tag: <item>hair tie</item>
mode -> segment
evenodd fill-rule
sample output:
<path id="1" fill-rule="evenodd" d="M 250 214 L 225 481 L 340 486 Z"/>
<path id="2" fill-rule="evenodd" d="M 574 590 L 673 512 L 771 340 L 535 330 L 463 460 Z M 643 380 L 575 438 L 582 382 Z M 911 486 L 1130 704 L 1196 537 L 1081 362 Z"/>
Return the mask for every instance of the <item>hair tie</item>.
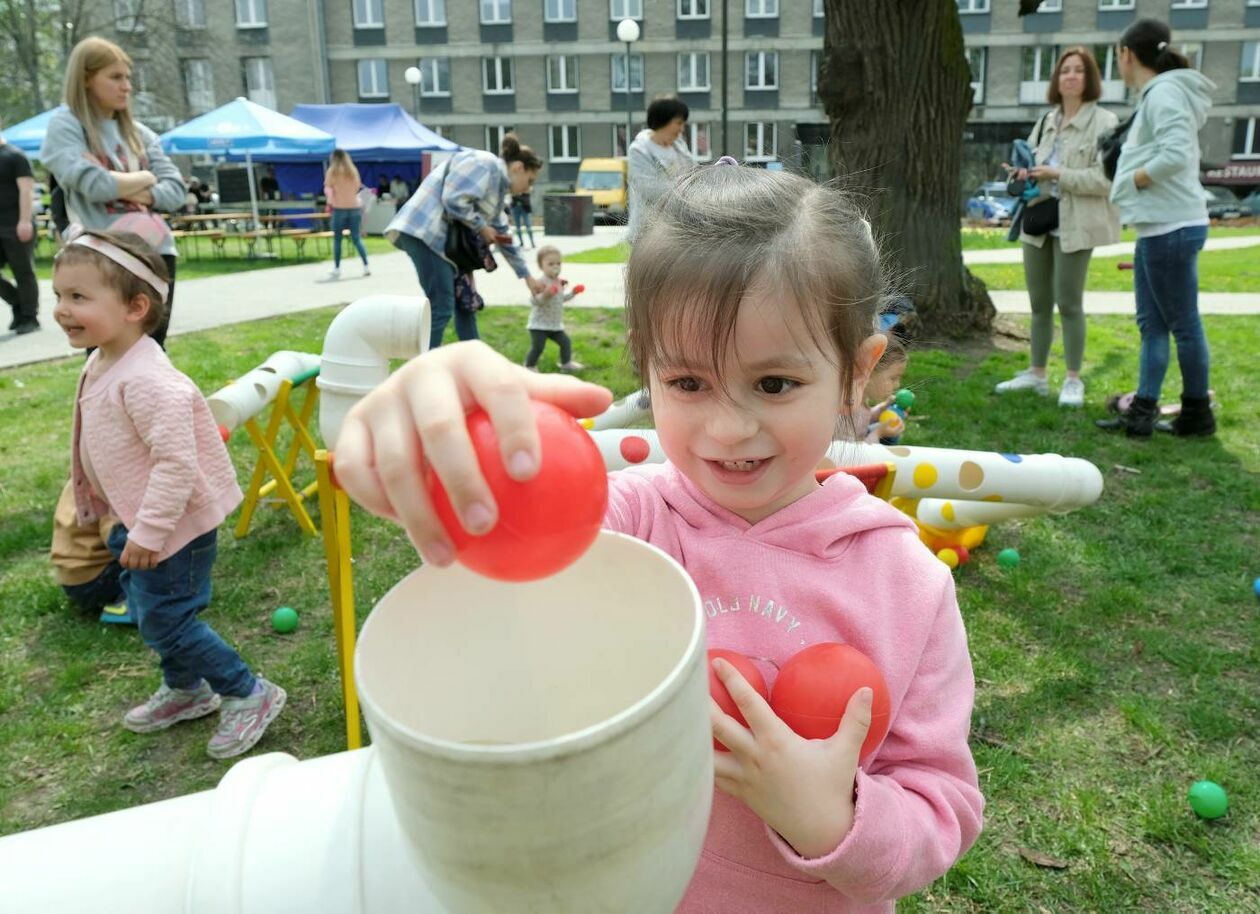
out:
<path id="1" fill-rule="evenodd" d="M 147 283 L 157 292 L 163 304 L 166 302 L 169 288 L 168 284 L 160 279 L 143 261 L 109 241 L 86 233 L 83 225 L 75 223 L 68 227 L 65 234 L 66 247 L 72 246 L 83 246 L 91 249 L 110 260 L 128 272 Z"/>
<path id="2" fill-rule="evenodd" d="M 1168 41 L 1162 41 L 1157 44 L 1157 50 L 1162 51 L 1168 47 Z"/>
<path id="3" fill-rule="evenodd" d="M 715 163 L 715 165 L 731 165 L 738 166 L 738 161 L 733 157 L 729 155 L 722 155 Z"/>

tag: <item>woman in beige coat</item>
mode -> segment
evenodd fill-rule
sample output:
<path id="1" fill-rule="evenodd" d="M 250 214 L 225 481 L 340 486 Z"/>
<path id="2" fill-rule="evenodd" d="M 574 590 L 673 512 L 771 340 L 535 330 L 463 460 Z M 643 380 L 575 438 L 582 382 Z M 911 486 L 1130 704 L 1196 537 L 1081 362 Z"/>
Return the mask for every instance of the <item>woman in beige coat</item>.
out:
<path id="1" fill-rule="evenodd" d="M 1109 201 L 1110 182 L 1103 173 L 1097 141 L 1117 126 L 1117 116 L 1097 105 L 1101 92 L 1101 74 L 1092 53 L 1083 47 L 1072 47 L 1060 55 L 1047 96 L 1053 108 L 1038 121 L 1028 139 L 1035 152 L 1035 167 L 1014 172 L 1016 177 L 1035 179 L 1042 194 L 1025 210 L 1025 215 L 1057 198 L 1059 211 L 1058 227 L 1043 235 L 1020 234 L 1025 272 L 1032 314 L 1030 367 L 996 386 L 997 393 L 1031 389 L 1045 396 L 1049 391 L 1046 368 L 1054 331 L 1054 308 L 1058 305 L 1062 325 L 1067 373 L 1059 395 L 1059 406 L 1081 407 L 1084 403 L 1084 386 L 1080 376 L 1086 336 L 1083 296 L 1092 248 L 1119 240 L 1119 213 Z"/>

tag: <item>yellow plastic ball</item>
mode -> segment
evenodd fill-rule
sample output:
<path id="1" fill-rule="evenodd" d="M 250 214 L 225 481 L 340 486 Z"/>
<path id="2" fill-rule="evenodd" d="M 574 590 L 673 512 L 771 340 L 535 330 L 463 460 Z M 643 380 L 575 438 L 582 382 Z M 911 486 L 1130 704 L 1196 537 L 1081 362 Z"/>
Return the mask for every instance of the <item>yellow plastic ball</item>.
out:
<path id="1" fill-rule="evenodd" d="M 960 563 L 960 558 L 957 552 L 951 548 L 943 548 L 936 553 L 937 557 L 952 570 L 957 568 Z"/>

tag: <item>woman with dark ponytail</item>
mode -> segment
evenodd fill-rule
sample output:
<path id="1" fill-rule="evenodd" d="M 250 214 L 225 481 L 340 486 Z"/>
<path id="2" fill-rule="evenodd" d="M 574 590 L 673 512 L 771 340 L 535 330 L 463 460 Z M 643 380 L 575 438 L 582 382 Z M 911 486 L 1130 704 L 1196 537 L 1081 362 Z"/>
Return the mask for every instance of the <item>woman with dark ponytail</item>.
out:
<path id="1" fill-rule="evenodd" d="M 529 192 L 543 164 L 533 150 L 521 144 L 515 134 L 509 133 L 503 138 L 500 155 L 475 149 L 462 149 L 428 175 L 387 227 L 386 236 L 411 258 L 431 309 L 430 349 L 440 347 L 446 326 L 453 316 L 459 340 L 479 339 L 475 310 L 456 309 L 455 285 L 459 270 L 446 254 L 448 232 L 461 223 L 477 234 L 486 245 L 497 245 L 516 273 L 534 294 L 543 291 L 543 281 L 533 277 L 512 238 L 504 207 L 511 195 Z"/>
<path id="2" fill-rule="evenodd" d="M 1123 429 L 1131 437 L 1149 437 L 1155 428 L 1181 436 L 1214 434 L 1215 424 L 1209 401 L 1209 350 L 1199 314 L 1197 260 L 1207 238 L 1209 220 L 1200 179 L 1199 129 L 1205 124 L 1213 82 L 1189 67 L 1187 59 L 1172 47 L 1169 26 L 1154 19 L 1134 21 L 1123 33 L 1118 44 L 1118 64 L 1125 82 L 1138 93 L 1137 107 L 1117 164 L 1110 198 L 1120 209 L 1122 221 L 1133 226 L 1138 237 L 1134 268 L 1137 324 L 1141 335 L 1138 391 L 1128 412 L 1117 419 L 1097 421 L 1100 428 Z M 1183 384 L 1181 414 L 1171 422 L 1155 422 L 1161 389 L 1170 359 L 1169 335 L 1175 340 Z"/>

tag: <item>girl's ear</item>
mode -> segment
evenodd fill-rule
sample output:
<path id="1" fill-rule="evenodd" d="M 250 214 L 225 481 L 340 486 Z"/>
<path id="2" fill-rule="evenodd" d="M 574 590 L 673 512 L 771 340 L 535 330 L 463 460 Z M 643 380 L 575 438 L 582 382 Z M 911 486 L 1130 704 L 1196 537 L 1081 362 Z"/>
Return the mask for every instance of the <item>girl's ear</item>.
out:
<path id="1" fill-rule="evenodd" d="M 126 320 L 130 322 L 143 323 L 146 319 L 152 306 L 150 300 L 146 294 L 141 293 L 136 295 L 128 302 Z"/>
<path id="2" fill-rule="evenodd" d="M 888 344 L 888 338 L 883 333 L 875 333 L 865 339 L 859 346 L 853 367 L 852 385 L 846 405 L 850 409 L 855 409 L 864 402 L 865 391 L 875 367 L 881 359 Z"/>

